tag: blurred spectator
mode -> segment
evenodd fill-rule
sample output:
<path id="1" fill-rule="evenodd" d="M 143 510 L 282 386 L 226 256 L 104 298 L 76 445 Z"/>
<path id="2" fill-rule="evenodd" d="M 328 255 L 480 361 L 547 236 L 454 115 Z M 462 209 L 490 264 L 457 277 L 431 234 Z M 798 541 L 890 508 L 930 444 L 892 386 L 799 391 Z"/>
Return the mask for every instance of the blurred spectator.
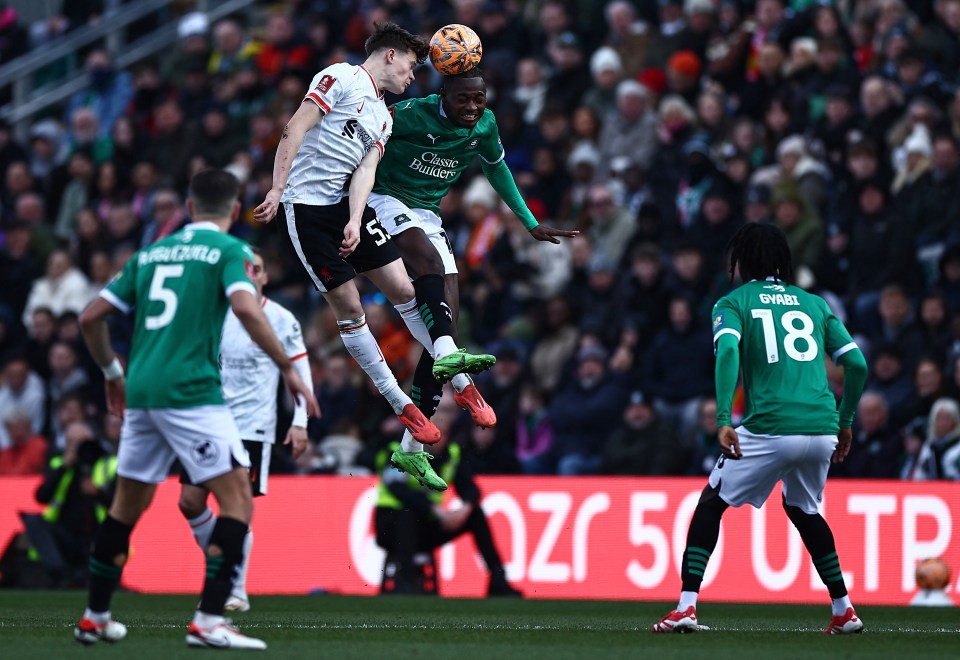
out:
<path id="1" fill-rule="evenodd" d="M 675 429 L 664 423 L 645 394 L 640 391 L 633 391 L 622 413 L 622 421 L 613 431 L 604 445 L 602 461 L 598 471 L 602 474 L 621 475 L 675 475 L 683 473 L 689 462 L 689 456 L 677 438 Z"/>
<path id="2" fill-rule="evenodd" d="M 156 134 L 150 143 L 146 156 L 155 166 L 161 177 L 178 188 L 182 187 L 186 179 L 186 165 L 196 139 L 195 129 L 184 121 L 183 113 L 176 100 L 166 99 L 154 108 L 153 118 Z"/>
<path id="3" fill-rule="evenodd" d="M 687 452 L 690 448 L 697 423 L 700 403 L 703 397 L 710 395 L 713 390 L 713 362 L 709 328 L 695 315 L 690 298 L 676 294 L 668 304 L 668 326 L 657 334 L 650 346 L 644 360 L 644 382 L 652 403 L 658 414 L 676 433 L 680 441 L 680 448 Z M 683 465 L 689 460 L 685 456 Z"/>
<path id="4" fill-rule="evenodd" d="M 51 347 L 49 353 L 50 377 L 48 381 L 48 398 L 51 409 L 57 408 L 60 401 L 64 394 L 68 392 L 77 393 L 83 391 L 88 383 L 88 376 L 80 366 L 76 350 L 71 344 L 58 340 Z M 51 427 L 59 431 L 56 416 L 51 418 Z"/>
<path id="5" fill-rule="evenodd" d="M 276 82 L 281 72 L 290 69 L 310 69 L 312 54 L 310 46 L 297 32 L 291 16 L 286 13 L 273 13 L 267 20 L 264 43 L 255 56 L 254 61 L 263 81 L 268 85 Z"/>
<path id="6" fill-rule="evenodd" d="M 91 291 L 89 281 L 83 273 L 75 267 L 68 251 L 64 249 L 57 249 L 48 257 L 45 275 L 34 282 L 23 313 L 23 324 L 29 328 L 33 326 L 33 314 L 36 309 L 43 308 L 49 309 L 55 317 L 66 311 L 72 311 L 79 314 L 96 292 Z"/>
<path id="7" fill-rule="evenodd" d="M 908 422 L 911 418 L 907 407 L 914 387 L 908 370 L 904 368 L 903 352 L 896 344 L 882 344 L 873 347 L 870 374 L 867 386 L 869 390 L 882 395 L 888 407 L 888 415 L 892 424 L 899 427 Z"/>
<path id="8" fill-rule="evenodd" d="M 32 314 L 32 323 L 28 328 L 28 337 L 23 352 L 29 363 L 31 369 L 41 376 L 45 382 L 50 376 L 48 357 L 49 349 L 55 339 L 56 319 L 51 310 L 45 307 L 41 307 L 34 310 Z"/>
<path id="9" fill-rule="evenodd" d="M 867 391 L 862 396 L 857 409 L 853 442 L 850 454 L 844 462 L 831 467 L 831 475 L 859 478 L 895 478 L 901 458 L 902 439 L 899 433 L 890 424 L 888 404 L 883 395 L 877 392 Z"/>
<path id="10" fill-rule="evenodd" d="M 530 475 L 543 475 L 552 473 L 550 454 L 553 447 L 553 436 L 554 432 L 549 420 L 545 393 L 528 384 L 520 391 L 516 429 L 516 456 L 523 473 Z"/>
<path id="11" fill-rule="evenodd" d="M 545 100 L 546 105 L 554 106 L 567 113 L 572 112 L 578 104 L 581 94 L 590 87 L 590 73 L 585 62 L 583 46 L 579 37 L 574 32 L 568 31 L 560 34 L 550 40 L 548 50 L 549 58 L 554 70 L 548 79 Z"/>
<path id="12" fill-rule="evenodd" d="M 555 296 L 545 302 L 537 334 L 539 338 L 532 351 L 529 362 L 532 382 L 536 387 L 551 393 L 559 386 L 567 361 L 574 355 L 579 339 L 579 332 L 570 301 L 567 296 Z"/>
<path id="13" fill-rule="evenodd" d="M 616 112 L 605 117 L 599 140 L 600 160 L 599 174 L 604 174 L 608 172 L 611 160 L 619 156 L 624 156 L 643 168 L 648 167 L 652 161 L 656 147 L 657 118 L 655 112 L 649 107 L 647 102 L 648 92 L 644 86 L 634 80 L 624 80 L 616 86 Z"/>
<path id="14" fill-rule="evenodd" d="M 50 175 L 54 169 L 60 166 L 65 161 L 67 146 L 62 126 L 55 119 L 44 119 L 34 124 L 30 130 L 30 141 L 29 158 L 31 174 L 39 179 L 44 179 Z"/>
<path id="15" fill-rule="evenodd" d="M 242 27 L 236 20 L 228 18 L 220 21 L 213 27 L 213 34 L 214 46 L 207 65 L 208 72 L 212 75 L 218 74 L 233 75 L 243 68 L 254 66 L 255 58 L 261 49 L 261 45 L 246 36 Z"/>
<path id="16" fill-rule="evenodd" d="M 605 44 L 616 51 L 621 60 L 625 77 L 632 77 L 638 74 L 643 67 L 646 56 L 647 45 L 651 37 L 649 33 L 653 27 L 638 19 L 637 12 L 633 4 L 626 0 L 614 0 L 607 4 L 604 11 L 608 30 Z"/>
<path id="17" fill-rule="evenodd" d="M 19 320 L 26 304 L 32 284 L 40 274 L 39 261 L 30 251 L 31 235 L 30 226 L 23 222 L 13 222 L 6 226 L 4 234 L 4 243 L 0 251 L 0 278 L 5 283 L 0 289 L 0 306 L 5 308 Z"/>
<path id="18" fill-rule="evenodd" d="M 716 416 L 717 405 L 715 398 L 705 398 L 701 403 L 698 419 L 698 425 L 694 439 L 689 474 L 693 476 L 707 475 L 711 473 L 717 462 L 720 449 Z"/>
<path id="19" fill-rule="evenodd" d="M 904 406 L 905 412 L 903 416 L 907 419 L 912 419 L 929 414 L 935 402 L 944 396 L 946 388 L 943 374 L 940 364 L 935 360 L 927 357 L 919 359 L 913 370 L 913 387 L 910 392 L 910 396 Z"/>
<path id="20" fill-rule="evenodd" d="M 581 102 L 585 106 L 591 108 L 598 116 L 603 117 L 614 111 L 617 104 L 616 91 L 623 75 L 623 68 L 620 56 L 613 48 L 605 47 L 594 52 L 590 59 L 590 69 L 592 84 L 586 91 Z"/>
<path id="21" fill-rule="evenodd" d="M 586 234 L 596 253 L 600 253 L 615 266 L 620 262 L 636 229 L 636 220 L 625 208 L 617 205 L 609 185 L 604 183 L 598 183 L 591 186 L 588 195 L 588 213 L 589 223 Z"/>
<path id="22" fill-rule="evenodd" d="M 625 389 L 618 376 L 608 371 L 606 364 L 609 355 L 601 346 L 587 345 L 579 349 L 576 355 L 576 371 L 569 381 L 559 389 L 548 410 L 548 419 L 554 430 L 554 455 L 556 462 L 556 473 L 565 476 L 572 476 L 596 473 L 601 464 L 606 441 L 617 424 L 627 396 Z"/>
<path id="23" fill-rule="evenodd" d="M 805 268 L 809 271 L 817 266 L 822 243 L 822 226 L 820 218 L 815 210 L 792 184 L 786 184 L 775 194 L 774 221 L 786 234 L 788 244 L 793 255 L 793 261 L 795 269 Z M 798 280 L 804 284 L 809 285 L 809 281 Z M 799 272 L 797 277 L 802 277 Z"/>
<path id="24" fill-rule="evenodd" d="M 180 197 L 175 190 L 167 188 L 161 188 L 152 193 L 145 214 L 145 220 L 142 241 L 142 245 L 147 246 L 179 230 L 187 221 L 186 213 Z"/>
<path id="25" fill-rule="evenodd" d="M 132 75 L 127 71 L 116 71 L 111 53 L 104 49 L 95 49 L 86 56 L 86 68 L 90 78 L 90 86 L 74 94 L 68 102 L 66 116 L 72 119 L 76 110 L 80 108 L 90 108 L 99 122 L 99 137 L 109 137 L 115 121 L 124 113 L 133 97 Z"/>
<path id="26" fill-rule="evenodd" d="M 0 384 L 0 420 L 15 414 L 25 413 L 30 419 L 29 434 L 40 434 L 44 430 L 46 415 L 46 395 L 44 382 L 38 374 L 32 371 L 28 362 L 22 355 L 14 355 L 7 359 L 2 371 L 2 384 Z M 0 448 L 10 447 L 11 440 L 5 426 L 0 431 Z"/>
<path id="27" fill-rule="evenodd" d="M 89 205 L 91 190 L 94 178 L 95 168 L 94 163 L 89 153 L 83 149 L 75 152 L 70 156 L 67 169 L 69 176 L 69 180 L 64 190 L 55 224 L 55 231 L 58 238 L 65 240 L 73 236 L 76 230 L 76 217 L 78 213 Z"/>
<path id="28" fill-rule="evenodd" d="M 197 63 L 201 63 L 205 66 L 210 58 L 210 48 L 208 39 L 209 31 L 209 20 L 205 13 L 194 11 L 182 16 L 178 22 L 177 31 L 178 40 L 174 52 L 167 57 L 162 70 L 164 79 L 171 81 L 175 85 L 183 84 L 187 71 Z"/>
<path id="29" fill-rule="evenodd" d="M 0 476 L 19 476 L 36 475 L 41 473 L 46 462 L 47 442 L 43 436 L 31 429 L 32 422 L 30 413 L 24 409 L 15 408 L 4 416 L 4 428 L 7 442 L 0 443 Z"/>
<path id="30" fill-rule="evenodd" d="M 949 238 L 960 238 L 956 228 L 960 219 L 960 200 L 955 193 L 960 185 L 960 157 L 956 140 L 950 134 L 938 134 L 933 141 L 933 166 L 931 171 L 921 176 L 923 187 L 918 193 L 912 209 L 911 221 L 918 258 L 927 272 L 933 272 Z"/>
<path id="31" fill-rule="evenodd" d="M 316 363 L 312 362 L 317 368 L 315 391 L 322 413 L 322 417 L 309 420 L 308 430 L 311 439 L 317 443 L 332 432 L 341 422 L 352 419 L 357 412 L 358 394 L 358 387 L 353 381 L 349 359 L 342 351 L 328 356 Z"/>
<path id="32" fill-rule="evenodd" d="M 19 194 L 16 198 L 14 208 L 14 224 L 24 224 L 29 231 L 29 249 L 32 256 L 41 262 L 45 263 L 56 245 L 56 238 L 51 228 L 51 224 L 47 214 L 47 206 L 42 196 L 31 190 Z"/>
<path id="33" fill-rule="evenodd" d="M 520 106 L 524 123 L 529 126 L 536 125 L 545 102 L 547 89 L 546 74 L 540 62 L 534 58 L 525 58 L 518 61 L 516 65 L 517 71 L 516 75 L 517 83 L 513 91 L 513 98 Z"/>
<path id="34" fill-rule="evenodd" d="M 920 481 L 940 479 L 960 479 L 960 452 L 956 448 L 960 442 L 960 407 L 954 399 L 941 398 L 934 403 L 928 417 L 926 439 L 914 463 L 905 478 Z"/>
<path id="35" fill-rule="evenodd" d="M 17 10 L 7 2 L 2 2 L 0 6 L 0 65 L 8 63 L 28 51 L 28 43 L 27 32 L 20 22 Z"/>

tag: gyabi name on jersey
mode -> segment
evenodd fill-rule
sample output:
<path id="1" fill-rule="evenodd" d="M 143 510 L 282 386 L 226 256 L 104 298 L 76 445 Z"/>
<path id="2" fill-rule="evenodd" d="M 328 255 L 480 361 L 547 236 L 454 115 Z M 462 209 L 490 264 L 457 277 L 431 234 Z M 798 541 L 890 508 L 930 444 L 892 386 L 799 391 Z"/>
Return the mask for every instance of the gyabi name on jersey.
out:
<path id="1" fill-rule="evenodd" d="M 445 169 L 448 168 L 455 168 L 459 166 L 458 159 L 442 158 L 437 154 L 432 152 L 423 152 L 420 158 L 413 158 L 409 167 L 420 173 L 442 179 L 448 179 L 457 175 L 456 169 Z"/>
<path id="2" fill-rule="evenodd" d="M 796 295 L 784 294 L 773 294 L 759 293 L 760 303 L 793 306 L 799 306 L 800 304 Z"/>
<path id="3" fill-rule="evenodd" d="M 168 263 L 173 262 L 196 261 L 204 262 L 212 265 L 217 263 L 221 256 L 221 250 L 204 245 L 177 245 L 173 246 L 156 246 L 141 252 L 138 258 L 138 265 L 143 266 L 153 263 Z"/>

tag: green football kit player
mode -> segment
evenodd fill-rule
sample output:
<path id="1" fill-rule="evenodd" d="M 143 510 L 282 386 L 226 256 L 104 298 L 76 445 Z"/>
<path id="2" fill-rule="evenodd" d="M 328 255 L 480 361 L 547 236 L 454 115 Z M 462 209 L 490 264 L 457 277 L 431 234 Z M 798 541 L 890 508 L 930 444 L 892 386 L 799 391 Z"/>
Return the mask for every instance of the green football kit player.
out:
<path id="1" fill-rule="evenodd" d="M 866 361 L 851 336 L 823 299 L 793 285 L 792 257 L 783 232 L 773 225 L 750 223 L 741 228 L 731 239 L 729 250 L 731 280 L 738 271 L 744 284 L 718 301 L 713 310 L 713 335 L 716 352 L 717 423 L 721 453 L 691 520 L 681 567 L 682 591 L 678 607 L 653 626 L 653 632 L 693 632 L 699 629 L 696 614 L 697 597 L 710 555 L 716 546 L 722 514 L 730 506 L 763 506 L 777 482 L 782 482 L 782 505 L 801 538 L 832 599 L 832 618 L 825 634 L 861 633 L 864 628 L 850 601 L 841 571 L 833 534 L 819 511 L 830 462 L 842 462 L 849 452 L 852 439 L 851 426 L 867 375 Z M 824 361 L 828 357 L 844 368 L 844 386 L 839 408 L 829 387 Z M 732 398 L 742 369 L 746 412 L 740 427 L 733 429 L 731 418 Z"/>
<path id="2" fill-rule="evenodd" d="M 439 214 L 441 200 L 466 169 L 478 158 L 485 175 L 492 186 L 535 239 L 559 243 L 557 237 L 572 237 L 579 232 L 559 230 L 540 224 L 529 210 L 506 164 L 495 116 L 486 106 L 486 84 L 478 67 L 462 74 L 445 77 L 440 94 L 400 102 L 392 107 L 393 131 L 389 145 L 378 168 L 374 187 L 368 202 L 400 251 L 413 282 L 417 301 L 432 342 L 450 342 L 450 351 L 455 347 L 459 300 L 456 263 L 451 243 L 443 229 Z M 469 412 L 475 424 L 484 428 L 496 425 L 496 415 L 483 399 L 467 374 L 446 375 L 437 373 L 432 355 L 424 351 L 415 373 L 412 397 L 427 418 L 434 414 L 443 391 L 439 380 L 451 380 L 457 404 Z M 400 446 L 405 451 L 413 451 L 420 445 L 406 432 Z M 431 342 L 420 340 L 426 347 Z"/>
<path id="3" fill-rule="evenodd" d="M 83 644 L 124 639 L 127 628 L 112 619 L 109 606 L 129 553 L 129 538 L 137 521 L 149 505 L 158 484 L 166 479 L 175 459 L 179 460 L 193 482 L 214 493 L 221 511 L 207 547 L 206 576 L 202 596 L 185 638 L 189 646 L 202 647 L 263 649 L 266 643 L 240 634 L 222 615 L 235 573 L 243 559 L 243 545 L 253 509 L 248 472 L 249 460 L 236 425 L 222 397 L 218 358 L 225 313 L 231 307 L 253 340 L 273 359 L 294 396 L 305 398 L 308 414 L 317 415 L 318 407 L 310 389 L 302 381 L 264 315 L 249 277 L 254 257 L 248 245 L 225 233 L 240 214 L 239 182 L 228 172 L 210 169 L 193 176 L 187 208 L 194 223 L 134 254 L 121 272 L 82 313 L 80 321 L 87 347 L 104 372 L 109 412 L 124 417 L 118 457 L 117 492 L 108 515 L 97 532 L 91 552 L 88 606 L 73 633 Z M 111 347 L 106 318 L 115 311 L 133 314 L 134 328 L 127 377 Z"/>

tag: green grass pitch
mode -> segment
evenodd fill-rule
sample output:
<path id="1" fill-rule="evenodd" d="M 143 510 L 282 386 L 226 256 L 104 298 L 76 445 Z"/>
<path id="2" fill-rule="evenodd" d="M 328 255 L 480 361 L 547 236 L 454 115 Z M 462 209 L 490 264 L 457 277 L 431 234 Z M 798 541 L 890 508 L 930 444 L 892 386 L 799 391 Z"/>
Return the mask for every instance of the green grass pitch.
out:
<path id="1" fill-rule="evenodd" d="M 574 658 L 706 658 L 710 660 L 756 658 L 957 658 L 960 654 L 960 613 L 957 609 L 858 607 L 867 629 L 863 636 L 823 637 L 829 611 L 827 606 L 779 606 L 710 603 L 706 598 L 699 606 L 700 619 L 712 630 L 686 635 L 653 635 L 649 627 L 673 606 L 668 603 L 609 601 L 468 600 L 421 597 L 364 598 L 324 595 L 304 597 L 253 597 L 251 612 L 234 617 L 242 630 L 268 641 L 269 650 L 253 657 L 312 659 L 420 658 L 430 660 Z M 72 640 L 72 629 L 86 601 L 82 592 L 44 592 L 0 591 L 0 654 L 4 659 L 117 658 L 141 660 L 234 656 L 241 653 L 187 649 L 183 637 L 196 596 L 156 596 L 119 592 L 113 603 L 114 616 L 129 627 L 128 639 L 115 645 L 101 643 L 86 649 Z"/>

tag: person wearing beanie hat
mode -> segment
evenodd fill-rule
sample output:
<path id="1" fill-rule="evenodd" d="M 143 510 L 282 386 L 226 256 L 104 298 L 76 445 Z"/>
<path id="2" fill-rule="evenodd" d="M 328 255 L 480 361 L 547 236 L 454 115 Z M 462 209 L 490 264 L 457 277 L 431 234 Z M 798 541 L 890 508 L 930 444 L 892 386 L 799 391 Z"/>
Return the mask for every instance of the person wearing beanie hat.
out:
<path id="1" fill-rule="evenodd" d="M 590 65 L 592 84 L 581 99 L 581 105 L 591 108 L 598 117 L 604 117 L 615 109 L 616 101 L 615 90 L 622 77 L 623 68 L 621 58 L 613 48 L 607 47 L 601 47 L 591 56 Z"/>
<path id="2" fill-rule="evenodd" d="M 697 94 L 699 90 L 699 82 L 702 69 L 701 59 L 694 52 L 687 50 L 680 50 L 672 55 L 667 62 L 666 73 L 669 91 L 684 97 L 691 105 L 695 105 Z"/>

